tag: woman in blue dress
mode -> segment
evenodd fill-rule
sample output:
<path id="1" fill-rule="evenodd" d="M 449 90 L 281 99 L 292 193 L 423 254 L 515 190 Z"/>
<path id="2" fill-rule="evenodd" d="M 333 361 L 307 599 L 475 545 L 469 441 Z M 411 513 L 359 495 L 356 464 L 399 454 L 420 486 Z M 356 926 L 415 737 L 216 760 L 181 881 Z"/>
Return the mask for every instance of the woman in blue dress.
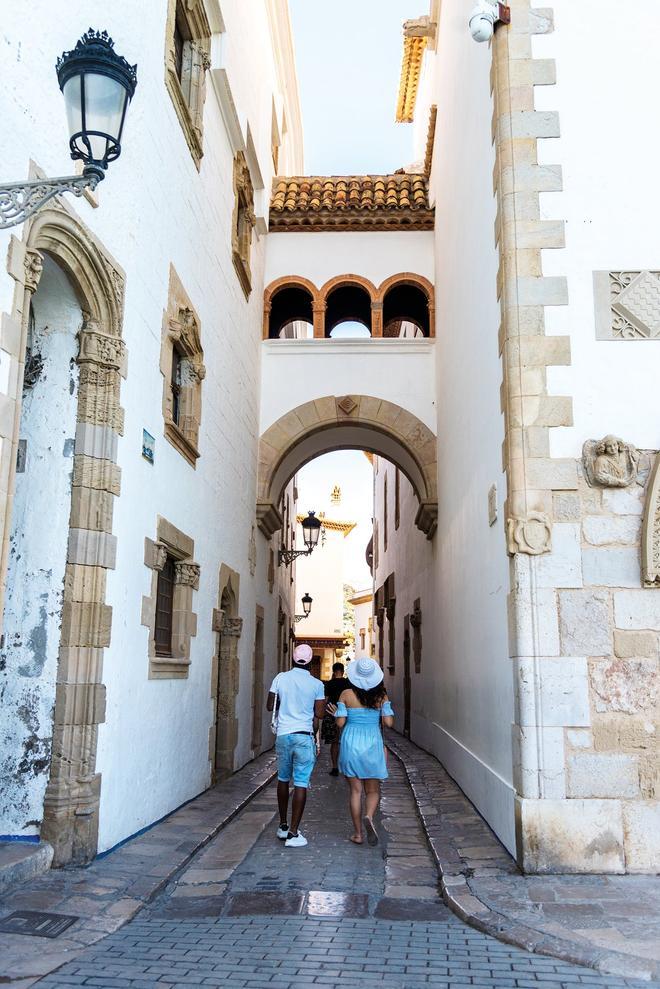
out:
<path id="1" fill-rule="evenodd" d="M 351 686 L 342 692 L 335 710 L 337 725 L 343 729 L 340 742 L 339 770 L 348 780 L 350 787 L 350 811 L 355 831 L 350 840 L 357 844 L 363 844 L 363 824 L 369 845 L 377 845 L 378 838 L 373 819 L 380 802 L 381 781 L 388 778 L 381 727 L 381 723 L 390 728 L 393 724 L 393 710 L 387 696 L 383 681 L 383 672 L 373 659 L 357 659 L 348 664 L 346 674 Z M 365 796 L 365 813 L 362 817 L 362 792 Z"/>

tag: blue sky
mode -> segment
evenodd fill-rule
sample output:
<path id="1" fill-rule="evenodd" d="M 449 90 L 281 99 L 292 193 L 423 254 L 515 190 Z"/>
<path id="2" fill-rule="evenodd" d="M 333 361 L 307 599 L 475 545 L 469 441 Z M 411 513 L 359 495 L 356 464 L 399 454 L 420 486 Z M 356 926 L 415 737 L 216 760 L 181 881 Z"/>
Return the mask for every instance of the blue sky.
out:
<path id="1" fill-rule="evenodd" d="M 404 20 L 418 16 L 425 11 L 425 3 L 414 0 L 290 0 L 297 68 L 302 104 L 306 174 L 357 174 L 390 172 L 412 161 L 412 132 L 410 124 L 397 124 L 394 119 L 402 52 L 402 25 Z"/>

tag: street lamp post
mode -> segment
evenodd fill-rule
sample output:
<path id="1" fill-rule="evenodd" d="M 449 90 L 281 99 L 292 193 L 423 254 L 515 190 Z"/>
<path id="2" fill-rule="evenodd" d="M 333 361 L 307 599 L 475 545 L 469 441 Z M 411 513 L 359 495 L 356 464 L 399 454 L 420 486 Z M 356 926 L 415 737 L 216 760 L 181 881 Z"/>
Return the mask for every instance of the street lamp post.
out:
<path id="1" fill-rule="evenodd" d="M 321 527 L 321 523 L 315 516 L 315 511 L 309 511 L 307 517 L 302 522 L 303 537 L 306 549 L 302 550 L 293 549 L 289 550 L 283 547 L 279 550 L 278 557 L 278 565 L 290 565 L 297 557 L 311 554 L 318 543 Z"/>
<path id="2" fill-rule="evenodd" d="M 83 173 L 79 175 L 0 185 L 0 230 L 22 223 L 55 196 L 67 192 L 79 197 L 88 189 L 93 191 L 104 177 L 109 163 L 116 160 L 121 152 L 121 140 L 127 108 L 137 86 L 136 65 L 131 65 L 114 51 L 114 43 L 106 31 L 98 32 L 90 28 L 71 51 L 63 53 L 56 66 L 59 85 L 64 97 L 70 136 L 69 145 L 72 159 L 83 161 Z"/>
<path id="3" fill-rule="evenodd" d="M 303 615 L 295 615 L 294 618 L 295 623 L 297 623 L 304 619 L 309 617 L 311 610 L 313 600 L 308 592 L 302 597 Z"/>

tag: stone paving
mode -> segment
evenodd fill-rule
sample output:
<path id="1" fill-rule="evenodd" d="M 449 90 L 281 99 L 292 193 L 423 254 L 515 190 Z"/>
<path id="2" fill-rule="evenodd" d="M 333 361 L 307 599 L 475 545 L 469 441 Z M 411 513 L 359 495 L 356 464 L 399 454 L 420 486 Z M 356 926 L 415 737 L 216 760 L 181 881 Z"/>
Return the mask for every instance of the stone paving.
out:
<path id="1" fill-rule="evenodd" d="M 660 981 L 660 877 L 642 876 L 567 875 L 559 876 L 522 876 L 510 855 L 437 760 L 397 734 L 389 732 L 388 745 L 403 761 L 441 877 L 443 897 L 458 915 L 480 929 L 518 946 L 590 966 L 600 971 Z"/>
<path id="2" fill-rule="evenodd" d="M 75 986 L 124 987 L 131 989 L 158 989 L 163 986 L 224 986 L 228 989 L 275 989 L 359 985 L 361 989 L 409 989 L 432 986 L 496 989 L 555 989 L 582 985 L 612 988 L 639 985 L 525 951 L 500 942 L 464 924 L 438 898 L 436 865 L 426 843 L 412 794 L 399 763 L 393 760 L 379 827 L 382 841 L 377 847 L 351 845 L 345 782 L 327 776 L 327 764 L 317 767 L 303 828 L 311 844 L 302 849 L 287 849 L 274 837 L 277 824 L 274 787 L 264 790 L 179 873 L 140 915 L 37 984 L 45 989 L 71 989 Z"/>
<path id="3" fill-rule="evenodd" d="M 50 941 L 40 937 L 0 933 L 0 985 L 9 983 L 16 989 L 23 989 L 122 925 L 148 903 L 212 836 L 237 813 L 240 808 L 272 778 L 275 766 L 274 757 L 270 752 L 251 763 L 223 784 L 204 793 L 140 836 L 128 842 L 107 857 L 98 859 L 87 868 L 52 871 L 0 896 L 0 919 L 21 910 L 44 911 L 75 916 L 81 918 L 59 938 Z"/>

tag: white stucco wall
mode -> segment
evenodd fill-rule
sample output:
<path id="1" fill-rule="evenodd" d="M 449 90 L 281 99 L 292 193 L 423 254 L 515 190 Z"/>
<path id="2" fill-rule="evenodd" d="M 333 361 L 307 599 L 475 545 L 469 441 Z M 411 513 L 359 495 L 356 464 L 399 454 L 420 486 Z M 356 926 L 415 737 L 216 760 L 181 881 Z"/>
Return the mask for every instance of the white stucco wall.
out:
<path id="1" fill-rule="evenodd" d="M 343 532 L 327 529 L 323 544 L 320 539 L 317 547 L 309 557 L 305 556 L 298 558 L 296 562 L 296 614 L 302 614 L 301 596 L 308 592 L 313 598 L 312 608 L 309 618 L 302 621 L 296 626 L 296 634 L 302 638 L 308 637 L 315 638 L 341 636 L 343 628 L 344 537 Z M 296 534 L 296 546 L 301 549 L 304 545 L 302 527 L 298 523 Z"/>
<path id="2" fill-rule="evenodd" d="M 281 93 L 271 52 L 265 5 L 222 3 L 225 34 L 214 38 L 212 71 L 225 71 L 239 110 L 239 134 L 228 129 L 214 84 L 207 80 L 203 161 L 196 170 L 164 82 L 165 3 L 139 7 L 121 0 L 111 6 L 74 0 L 65 10 L 41 0 L 29 8 L 15 4 L 3 20 L 5 55 L 9 63 L 6 123 L 13 135 L 0 150 L 0 174 L 16 180 L 27 174 L 30 157 L 51 176 L 70 173 L 63 103 L 53 70 L 56 55 L 72 46 L 90 22 L 108 28 L 119 52 L 138 64 L 138 90 L 127 118 L 122 155 L 99 190 L 99 209 L 82 200 L 68 201 L 126 272 L 125 339 L 128 351 L 128 375 L 121 388 L 126 430 L 118 445 L 123 489 L 115 504 L 113 532 L 118 536 L 117 569 L 108 573 L 107 601 L 113 608 L 112 642 L 104 658 L 103 678 L 107 686 L 107 716 L 99 732 L 97 769 L 102 775 L 99 851 L 154 821 L 209 785 L 210 665 L 217 646 L 211 628 L 212 608 L 218 604 L 218 569 L 223 562 L 241 574 L 239 614 L 245 619 L 239 649 L 241 665 L 237 766 L 251 756 L 251 675 L 256 603 L 265 607 L 266 643 L 276 638 L 278 583 L 270 594 L 267 583 L 268 545 L 257 532 L 258 559 L 254 577 L 249 564 L 258 435 L 264 241 L 254 238 L 251 258 L 253 290 L 247 303 L 231 262 L 232 162 L 237 140 L 254 146 L 265 187 L 271 186 L 272 166 L 270 142 L 273 101 L 285 112 L 295 94 Z M 142 595 L 150 593 L 151 571 L 144 566 L 144 538 L 154 538 L 159 514 L 192 537 L 202 577 L 192 605 L 198 617 L 188 680 L 148 680 L 147 629 L 140 624 Z M 199 315 L 207 374 L 202 390 L 201 456 L 194 471 L 164 438 L 161 406 L 163 381 L 159 368 L 163 311 L 167 305 L 169 263 L 174 266 Z M 156 458 L 153 467 L 140 457 L 143 427 L 156 436 Z M 0 308 L 10 311 L 14 282 L 0 272 Z M 288 141 L 300 141 L 294 113 L 289 113 Z M 266 678 L 274 669 L 276 657 L 266 648 Z M 216 0 L 208 0 L 213 23 L 220 24 Z M 0 254 L 5 255 L 9 236 L 1 235 Z"/>
<path id="3" fill-rule="evenodd" d="M 559 111 L 561 138 L 539 142 L 541 161 L 563 166 L 564 190 L 541 196 L 544 216 L 566 220 L 566 249 L 543 251 L 543 274 L 568 276 L 569 306 L 546 309 L 547 334 L 570 334 L 572 366 L 549 368 L 548 379 L 550 393 L 573 396 L 574 427 L 550 430 L 552 455 L 579 457 L 584 441 L 613 432 L 640 448 L 657 449 L 660 444 L 657 416 L 645 414 L 645 407 L 655 399 L 660 362 L 660 340 L 596 341 L 592 271 L 635 271 L 660 269 L 656 234 L 660 220 L 660 200 L 656 194 L 660 137 L 656 128 L 648 125 L 655 113 L 655 95 L 660 85 L 660 66 L 655 55 L 656 42 L 648 24 L 655 11 L 649 0 L 638 0 L 623 11 L 615 0 L 585 0 L 578 4 L 556 0 L 554 8 L 555 32 L 533 38 L 534 57 L 556 59 L 557 85 L 535 88 L 536 109 Z"/>
<path id="4" fill-rule="evenodd" d="M 262 342 L 261 391 L 261 428 L 262 432 L 293 408 L 308 401 L 327 396 L 362 395 L 384 399 L 404 407 L 435 432 L 435 364 L 433 359 L 435 344 L 433 340 L 368 339 L 364 340 L 328 340 L 288 340 L 266 341 Z"/>
<path id="5" fill-rule="evenodd" d="M 371 658 L 371 642 L 373 637 L 369 630 L 369 622 L 373 615 L 373 598 L 371 596 L 369 600 L 363 601 L 354 604 L 354 633 L 355 637 L 354 658 Z M 364 648 L 362 647 L 360 633 L 364 629 Z M 366 592 L 357 592 L 356 598 L 364 596 Z"/>
<path id="6" fill-rule="evenodd" d="M 38 834 L 50 764 L 53 709 L 62 617 L 63 586 L 66 563 L 78 385 L 77 334 L 82 321 L 81 310 L 69 280 L 60 268 L 46 258 L 39 288 L 33 299 L 34 327 L 31 350 L 43 362 L 34 385 L 24 393 L 20 437 L 25 444 L 24 471 L 17 472 L 11 534 L 0 666 L 0 704 L 2 708 L 0 735 L 0 778 L 4 797 L 0 806 L 0 835 L 25 836 Z"/>
<path id="7" fill-rule="evenodd" d="M 435 581 L 424 594 L 434 600 L 438 634 L 434 657 L 429 658 L 429 640 L 424 631 L 424 696 L 430 716 L 420 742 L 437 754 L 510 850 L 514 848 L 511 726 L 513 719 L 513 680 L 507 640 L 506 598 L 509 580 L 501 509 L 505 488 L 501 457 L 503 427 L 499 397 L 501 369 L 498 347 L 499 308 L 496 291 L 498 260 L 493 234 L 496 206 L 492 190 L 494 153 L 491 141 L 490 53 L 487 46 L 474 44 L 467 29 L 463 0 L 448 0 L 442 5 L 438 36 L 438 51 L 426 70 L 433 73 L 427 89 L 438 108 L 431 187 L 436 209 L 435 264 L 436 317 L 437 430 L 439 455 L 438 526 L 433 545 Z M 493 482 L 498 486 L 499 519 L 493 527 L 488 526 L 487 493 Z"/>
<path id="8" fill-rule="evenodd" d="M 333 276 L 349 273 L 357 274 L 369 279 L 377 286 L 387 277 L 400 272 L 412 272 L 433 280 L 433 231 L 404 231 L 352 232 L 278 233 L 268 239 L 266 251 L 265 280 L 266 286 L 278 278 L 294 274 L 308 278 L 319 288 Z"/>

